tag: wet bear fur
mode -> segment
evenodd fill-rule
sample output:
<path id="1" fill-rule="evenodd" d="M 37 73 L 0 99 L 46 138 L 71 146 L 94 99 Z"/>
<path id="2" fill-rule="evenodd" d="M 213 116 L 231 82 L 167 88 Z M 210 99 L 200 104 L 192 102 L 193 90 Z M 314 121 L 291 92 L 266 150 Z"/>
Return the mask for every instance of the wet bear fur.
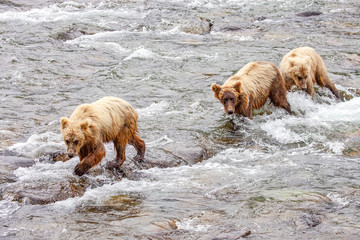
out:
<path id="1" fill-rule="evenodd" d="M 339 93 L 337 89 L 330 79 L 326 68 L 323 59 L 317 54 L 313 48 L 307 47 L 301 47 L 292 50 L 284 56 L 280 64 L 280 71 L 284 78 L 287 90 L 290 90 L 293 85 L 300 89 L 305 91 L 313 97 L 315 92 L 314 87 L 315 82 L 322 87 L 326 87 L 339 99 Z"/>
<path id="2" fill-rule="evenodd" d="M 67 149 L 68 156 L 71 158 L 78 154 L 80 161 L 74 169 L 74 173 L 80 176 L 84 174 L 91 168 L 100 163 L 105 154 L 105 147 L 103 144 L 112 140 L 117 154 L 115 159 L 106 166 L 109 168 L 120 167 L 125 160 L 125 149 L 128 143 L 134 146 L 137 151 L 137 155 L 134 159 L 138 161 L 143 160 L 145 152 L 145 142 L 139 137 L 137 123 L 138 115 L 132 106 L 127 102 L 119 98 L 111 97 L 105 97 L 91 104 L 85 104 L 78 106 L 69 118 L 65 117 L 61 117 L 61 130 Z"/>
<path id="3" fill-rule="evenodd" d="M 218 99 L 224 105 L 224 109 L 227 114 L 231 114 L 235 113 L 252 119 L 252 110 L 261 108 L 266 102 L 269 97 L 271 101 L 275 106 L 284 108 L 289 113 L 291 113 L 290 105 L 287 100 L 284 80 L 276 66 L 268 62 L 258 61 L 249 63 L 239 70 L 236 74 L 232 76 L 221 86 L 214 83 L 211 87 L 214 92 L 214 97 Z"/>

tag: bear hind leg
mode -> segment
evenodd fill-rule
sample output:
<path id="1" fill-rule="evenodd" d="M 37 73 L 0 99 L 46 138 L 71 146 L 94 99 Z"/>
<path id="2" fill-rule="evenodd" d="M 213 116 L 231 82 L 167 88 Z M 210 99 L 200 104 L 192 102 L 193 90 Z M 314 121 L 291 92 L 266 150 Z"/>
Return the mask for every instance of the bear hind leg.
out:
<path id="1" fill-rule="evenodd" d="M 145 150 L 146 149 L 145 142 L 140 138 L 136 132 L 135 132 L 129 142 L 135 148 L 137 152 L 137 154 L 134 158 L 134 160 L 139 161 L 140 161 L 144 160 Z"/>
<path id="2" fill-rule="evenodd" d="M 340 98 L 340 96 L 338 90 L 335 86 L 330 80 L 328 76 L 326 76 L 323 80 L 321 77 L 321 76 L 319 77 L 323 83 L 323 85 L 321 85 L 329 89 L 336 97 L 336 98 Z"/>
<path id="3" fill-rule="evenodd" d="M 284 88 L 283 91 L 276 90 L 271 93 L 270 98 L 272 102 L 275 106 L 284 108 L 289 114 L 291 114 L 291 110 L 290 105 L 287 100 L 286 94 L 286 90 Z"/>
<path id="4" fill-rule="evenodd" d="M 327 83 L 326 86 L 336 97 L 336 98 L 340 98 L 340 95 L 337 89 L 333 83 Z"/>
<path id="5" fill-rule="evenodd" d="M 119 167 L 123 164 L 126 159 L 125 150 L 127 145 L 127 141 L 122 139 L 117 139 L 115 140 L 114 141 L 114 145 L 117 155 L 116 153 L 116 158 L 114 159 L 114 163 L 115 161 L 117 167 Z"/>
<path id="6" fill-rule="evenodd" d="M 124 140 L 118 138 L 114 140 L 113 141 L 114 146 L 116 153 L 116 157 L 111 161 L 106 164 L 106 168 L 109 169 L 118 168 L 125 162 L 126 158 L 125 151 L 127 143 L 127 141 L 122 141 Z"/>

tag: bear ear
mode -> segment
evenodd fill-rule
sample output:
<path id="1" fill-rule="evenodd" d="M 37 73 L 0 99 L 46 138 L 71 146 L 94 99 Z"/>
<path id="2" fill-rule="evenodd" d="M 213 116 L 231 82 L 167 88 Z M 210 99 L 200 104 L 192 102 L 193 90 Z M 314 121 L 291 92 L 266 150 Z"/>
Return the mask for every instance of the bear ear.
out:
<path id="1" fill-rule="evenodd" d="M 295 66 L 297 61 L 299 61 L 297 59 L 293 57 L 289 57 L 288 60 L 289 68 L 293 68 Z"/>
<path id="2" fill-rule="evenodd" d="M 304 65 L 305 63 L 307 67 L 310 67 L 311 63 L 311 57 L 310 56 L 306 56 L 305 58 L 304 56 Z"/>
<path id="3" fill-rule="evenodd" d="M 90 124 L 89 120 L 83 120 L 85 121 L 81 122 L 80 126 L 82 130 L 87 130 L 89 128 Z"/>
<path id="4" fill-rule="evenodd" d="M 214 92 L 214 96 L 215 98 L 219 98 L 219 94 L 221 90 L 221 86 L 218 85 L 214 83 L 211 85 L 211 88 Z"/>
<path id="5" fill-rule="evenodd" d="M 236 83 L 233 87 L 234 88 L 236 92 L 241 93 L 241 82 L 239 81 L 237 82 Z"/>
<path id="6" fill-rule="evenodd" d="M 68 124 L 69 120 L 67 117 L 63 117 L 60 119 L 61 127 L 62 130 L 66 128 Z"/>

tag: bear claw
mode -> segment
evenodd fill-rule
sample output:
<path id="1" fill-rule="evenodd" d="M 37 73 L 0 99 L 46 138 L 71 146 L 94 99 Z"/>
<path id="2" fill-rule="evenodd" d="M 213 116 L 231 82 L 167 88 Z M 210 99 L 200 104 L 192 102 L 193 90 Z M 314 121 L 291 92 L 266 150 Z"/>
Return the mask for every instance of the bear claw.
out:
<path id="1" fill-rule="evenodd" d="M 91 165 L 84 163 L 81 163 L 77 164 L 74 170 L 74 173 L 79 176 L 81 176 L 85 174 L 91 167 Z"/>

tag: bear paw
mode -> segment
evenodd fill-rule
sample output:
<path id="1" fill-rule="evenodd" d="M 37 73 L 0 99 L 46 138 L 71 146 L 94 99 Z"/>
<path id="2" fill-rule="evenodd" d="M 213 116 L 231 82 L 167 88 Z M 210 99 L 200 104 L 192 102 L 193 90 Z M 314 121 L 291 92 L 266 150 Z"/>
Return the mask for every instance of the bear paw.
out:
<path id="1" fill-rule="evenodd" d="M 106 167 L 105 165 L 106 169 L 107 169 L 111 170 L 119 167 L 119 165 L 115 160 L 113 161 L 107 162 Z"/>
<path id="2" fill-rule="evenodd" d="M 144 160 L 144 156 L 142 154 L 138 154 L 133 158 L 134 160 L 139 162 Z"/>
<path id="3" fill-rule="evenodd" d="M 81 162 L 78 164 L 77 164 L 74 170 L 74 173 L 79 176 L 81 176 L 85 174 L 91 167 L 91 165 L 87 163 Z"/>

